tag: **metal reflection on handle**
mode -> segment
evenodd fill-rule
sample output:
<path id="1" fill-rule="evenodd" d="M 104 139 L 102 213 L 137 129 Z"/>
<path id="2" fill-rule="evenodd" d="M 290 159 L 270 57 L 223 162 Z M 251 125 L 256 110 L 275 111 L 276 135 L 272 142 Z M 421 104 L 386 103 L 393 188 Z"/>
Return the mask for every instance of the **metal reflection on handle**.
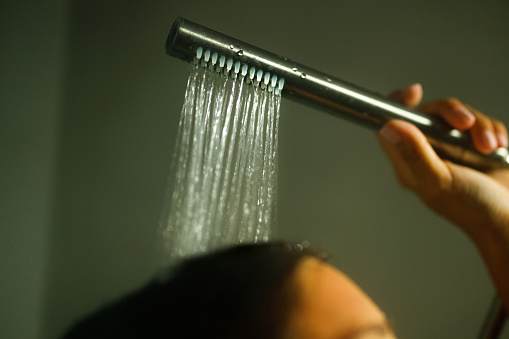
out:
<path id="1" fill-rule="evenodd" d="M 486 155 L 475 150 L 469 134 L 450 128 L 443 122 L 400 105 L 387 98 L 308 67 L 281 56 L 277 55 L 179 17 L 174 23 L 168 36 L 166 44 L 166 54 L 188 62 L 192 61 L 198 47 L 215 52 L 228 58 L 265 71 L 285 80 L 285 84 L 282 93 L 284 97 L 316 108 L 374 129 L 380 129 L 388 120 L 399 119 L 413 123 L 424 133 L 439 155 L 450 160 L 479 169 L 492 169 L 509 166 L 509 153 L 507 149 L 501 148 L 491 154 Z"/>

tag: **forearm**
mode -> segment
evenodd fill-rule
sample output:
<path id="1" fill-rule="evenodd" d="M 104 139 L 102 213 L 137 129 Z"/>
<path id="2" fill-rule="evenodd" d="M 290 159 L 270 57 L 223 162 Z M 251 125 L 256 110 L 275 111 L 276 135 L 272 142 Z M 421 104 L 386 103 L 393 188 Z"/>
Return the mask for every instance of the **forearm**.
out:
<path id="1" fill-rule="evenodd" d="M 509 318 L 509 236 L 508 232 L 502 232 L 506 234 L 502 237 L 500 232 L 496 231 L 494 232 L 486 232 L 484 236 L 473 239 L 474 243 L 478 250 L 487 268 L 499 296 L 504 306 L 506 317 Z M 505 225 L 505 230 L 509 230 L 509 225 Z"/>

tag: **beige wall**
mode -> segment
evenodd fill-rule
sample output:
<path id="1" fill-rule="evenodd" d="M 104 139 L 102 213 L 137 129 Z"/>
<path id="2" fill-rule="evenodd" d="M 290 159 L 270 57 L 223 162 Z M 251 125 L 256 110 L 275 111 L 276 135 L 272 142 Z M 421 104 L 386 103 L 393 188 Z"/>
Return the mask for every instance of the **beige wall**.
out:
<path id="1" fill-rule="evenodd" d="M 410 1 L 317 1 L 309 2 L 285 1 L 129 1 L 61 1 L 43 6 L 11 5 L 23 14 L 24 21 L 10 20 L 0 36 L 14 48 L 2 51 L 11 61 L 1 65 L 12 81 L 2 76 L 3 88 L 10 88 L 13 96 L 2 93 L 2 151 L 7 155 L 5 183 L 2 189 L 6 222 L 2 220 L 0 243 L 1 263 L 9 278 L 0 280 L 1 318 L 11 320 L 0 322 L 0 336 L 22 332 L 25 338 L 55 338 L 77 319 L 105 302 L 143 284 L 153 274 L 156 255 L 155 234 L 187 78 L 187 65 L 164 55 L 164 41 L 174 18 L 181 16 L 380 93 L 417 81 L 424 85 L 425 100 L 454 95 L 509 124 L 505 98 L 509 73 L 509 20 L 509 5 L 502 1 L 486 1 L 472 6 L 452 0 L 414 2 Z M 480 260 L 468 240 L 453 227 L 427 211 L 413 196 L 398 187 L 371 131 L 283 99 L 280 132 L 280 238 L 297 241 L 306 240 L 331 254 L 333 263 L 351 275 L 378 302 L 394 322 L 400 338 L 474 338 L 494 292 Z M 40 319 L 38 311 L 44 285 L 44 314 Z M 54 142 L 58 127 L 58 144 Z"/>

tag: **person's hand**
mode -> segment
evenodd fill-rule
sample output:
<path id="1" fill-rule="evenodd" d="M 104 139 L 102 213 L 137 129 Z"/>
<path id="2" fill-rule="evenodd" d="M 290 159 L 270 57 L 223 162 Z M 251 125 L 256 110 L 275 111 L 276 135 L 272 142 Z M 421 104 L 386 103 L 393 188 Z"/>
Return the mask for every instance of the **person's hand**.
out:
<path id="1" fill-rule="evenodd" d="M 480 253 L 503 302 L 507 317 L 509 318 L 509 169 L 503 169 L 486 172 L 482 172 L 440 159 L 419 129 L 410 123 L 394 119 L 384 125 L 378 135 L 382 147 L 388 156 L 401 184 L 417 194 L 426 205 L 458 226 L 470 237 Z M 420 110 L 428 114 L 440 117 L 456 129 L 467 131 L 471 134 L 474 145 L 480 152 L 489 153 L 500 147 L 507 147 L 508 141 L 507 131 L 503 124 L 462 103 L 456 99 L 444 99 L 420 106 Z M 422 97 L 422 86 L 412 85 L 390 95 L 395 100 L 410 107 L 417 107 Z"/>
<path id="2" fill-rule="evenodd" d="M 484 173 L 440 159 L 421 132 L 412 124 L 402 121 L 395 120 L 389 122 L 380 130 L 379 137 L 382 147 L 390 159 L 401 184 L 417 194 L 427 206 L 459 226 L 472 237 L 479 237 L 482 232 L 505 232 L 509 242 L 509 170 L 500 170 Z M 508 147 L 508 132 L 502 123 L 490 118 L 455 99 L 443 99 L 418 107 L 422 112 L 442 118 L 454 128 L 470 132 L 476 149 L 484 153 L 490 153 L 499 147 Z M 392 93 L 391 98 L 409 107 L 416 108 L 422 97 L 422 87 L 416 84 Z M 492 229 L 487 227 L 488 224 L 493 225 Z"/>

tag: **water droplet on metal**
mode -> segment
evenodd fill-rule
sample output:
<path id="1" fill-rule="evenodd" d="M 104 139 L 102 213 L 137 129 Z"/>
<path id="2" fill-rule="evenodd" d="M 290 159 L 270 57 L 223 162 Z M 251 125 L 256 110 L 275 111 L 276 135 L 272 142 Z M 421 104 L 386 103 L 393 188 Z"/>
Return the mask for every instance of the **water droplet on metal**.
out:
<path id="1" fill-rule="evenodd" d="M 234 46 L 232 45 L 229 46 L 230 49 L 234 49 Z"/>
<path id="2" fill-rule="evenodd" d="M 332 82 L 332 79 L 328 78 L 330 77 L 325 76 L 324 79 L 328 82 Z"/>
<path id="3" fill-rule="evenodd" d="M 295 72 L 296 72 L 299 70 L 295 67 L 291 69 Z"/>
<path id="4" fill-rule="evenodd" d="M 304 79 L 308 76 L 304 73 L 301 73 L 300 77 L 303 79 Z"/>
<path id="5" fill-rule="evenodd" d="M 242 49 L 238 51 L 237 54 L 238 56 L 242 56 L 244 53 L 244 52 Z"/>

